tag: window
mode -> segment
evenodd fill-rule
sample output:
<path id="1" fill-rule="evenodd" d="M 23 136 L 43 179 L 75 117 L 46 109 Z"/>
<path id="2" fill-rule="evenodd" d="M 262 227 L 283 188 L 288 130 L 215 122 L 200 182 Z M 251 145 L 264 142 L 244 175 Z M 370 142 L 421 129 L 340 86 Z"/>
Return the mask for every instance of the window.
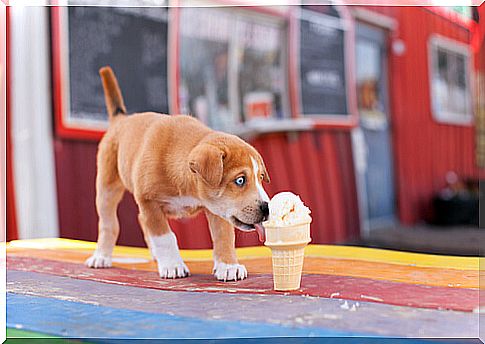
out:
<path id="1" fill-rule="evenodd" d="M 241 11 L 236 13 L 221 9 L 205 8 L 185 8 L 181 10 L 180 69 L 179 101 L 182 113 L 190 113 L 215 129 L 231 131 L 242 122 L 264 118 L 281 118 L 288 116 L 287 93 L 286 88 L 285 33 L 282 23 L 256 14 L 250 16 Z"/>
<path id="2" fill-rule="evenodd" d="M 167 68 L 168 12 L 164 7 L 124 7 L 68 6 L 52 8 L 53 72 L 58 76 L 53 78 L 55 101 L 56 131 L 61 136 L 79 138 L 100 138 L 108 125 L 108 117 L 106 111 L 102 85 L 98 72 L 102 66 L 110 65 L 117 76 L 127 107 L 128 113 L 151 111 L 167 113 L 169 109 Z"/>
<path id="3" fill-rule="evenodd" d="M 247 18 L 239 18 L 237 29 L 237 52 L 239 105 L 244 119 L 249 120 L 268 117 L 283 118 L 285 114 L 282 96 L 284 92 L 286 81 L 284 75 L 282 43 L 282 33 L 280 27 L 271 23 L 258 23 Z"/>
<path id="4" fill-rule="evenodd" d="M 341 17 L 338 10 L 333 6 L 303 6 L 300 12 L 299 31 L 299 48 L 298 55 L 299 61 L 301 113 L 308 116 L 323 118 L 327 120 L 332 119 L 339 121 L 348 121 L 353 109 L 349 109 L 348 80 L 348 61 L 345 47 L 347 36 L 346 30 L 350 27 Z"/>
<path id="5" fill-rule="evenodd" d="M 179 100 L 181 112 L 192 114 L 205 123 L 217 129 L 223 128 L 236 120 L 230 110 L 228 88 L 228 73 L 230 18 L 225 12 L 204 8 L 190 8 L 182 10 L 180 22 L 181 22 L 180 55 L 180 66 L 181 78 L 179 88 Z"/>
<path id="6" fill-rule="evenodd" d="M 387 88 L 386 83 L 387 73 L 385 45 L 386 37 L 385 32 L 362 24 L 358 24 L 355 50 L 356 54 L 356 72 L 357 102 L 360 118 L 360 122 L 363 127 L 367 129 L 378 130 L 385 130 L 388 124 L 387 113 Z"/>
<path id="7" fill-rule="evenodd" d="M 463 44 L 440 37 L 436 36 L 430 39 L 430 77 L 431 87 L 432 109 L 433 115 L 437 121 L 455 124 L 469 124 L 472 120 L 472 108 L 470 82 L 470 65 L 468 48 Z"/>

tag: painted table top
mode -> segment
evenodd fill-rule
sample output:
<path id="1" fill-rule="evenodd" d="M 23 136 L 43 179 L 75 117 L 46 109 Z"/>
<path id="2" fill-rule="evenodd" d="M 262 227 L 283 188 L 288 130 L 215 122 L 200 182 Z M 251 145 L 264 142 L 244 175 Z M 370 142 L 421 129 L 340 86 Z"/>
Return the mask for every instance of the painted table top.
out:
<path id="1" fill-rule="evenodd" d="M 59 336 L 99 338 L 196 338 L 346 336 L 451 337 L 478 337 L 479 282 L 479 259 L 472 257 L 457 257 L 419 254 L 346 246 L 309 245 L 306 249 L 301 289 L 291 292 L 277 292 L 272 289 L 271 251 L 265 247 L 237 248 L 238 257 L 248 270 L 249 278 L 239 282 L 219 282 L 211 275 L 212 263 L 211 250 L 182 250 L 181 254 L 193 274 L 188 278 L 172 280 L 161 280 L 147 249 L 119 246 L 115 248 L 112 269 L 89 269 L 82 264 L 94 249 L 95 243 L 63 239 L 39 239 L 10 242 L 7 246 L 7 327 Z M 190 325 L 191 331 L 181 330 Z"/>

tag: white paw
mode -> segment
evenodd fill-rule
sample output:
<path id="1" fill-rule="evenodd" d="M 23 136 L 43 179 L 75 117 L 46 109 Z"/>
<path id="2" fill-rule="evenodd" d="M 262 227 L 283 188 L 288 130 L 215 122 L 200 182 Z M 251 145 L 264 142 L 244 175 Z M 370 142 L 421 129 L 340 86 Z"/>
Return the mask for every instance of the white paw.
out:
<path id="1" fill-rule="evenodd" d="M 218 280 L 227 281 L 231 281 L 242 280 L 247 278 L 247 271 L 244 265 L 236 264 L 228 264 L 220 262 L 215 262 L 213 271 L 215 276 Z"/>
<path id="2" fill-rule="evenodd" d="M 169 264 L 163 264 L 165 263 L 159 261 L 158 264 L 158 268 L 159 274 L 161 278 L 181 278 L 186 277 L 190 275 L 189 269 L 183 261 L 178 262 Z"/>
<path id="3" fill-rule="evenodd" d="M 149 236 L 151 255 L 156 258 L 159 274 L 161 278 L 180 278 L 188 276 L 190 274 L 189 270 L 183 261 L 180 255 L 175 234 L 170 232 L 160 236 Z"/>
<path id="4" fill-rule="evenodd" d="M 112 261 L 111 256 L 104 255 L 97 253 L 95 253 L 85 261 L 85 265 L 86 265 L 91 268 L 108 268 L 112 266 Z"/>

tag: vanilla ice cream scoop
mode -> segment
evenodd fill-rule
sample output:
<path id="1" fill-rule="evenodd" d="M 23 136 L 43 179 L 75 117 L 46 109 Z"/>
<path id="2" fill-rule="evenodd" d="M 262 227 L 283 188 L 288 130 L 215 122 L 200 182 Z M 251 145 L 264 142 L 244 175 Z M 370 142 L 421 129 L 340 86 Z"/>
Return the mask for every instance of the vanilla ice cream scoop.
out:
<path id="1" fill-rule="evenodd" d="M 299 196 L 296 195 L 290 192 L 281 192 L 274 196 L 269 203 L 269 219 L 262 225 L 274 227 L 291 226 L 311 222 L 310 209 L 304 205 Z"/>
<path id="2" fill-rule="evenodd" d="M 310 233 L 310 225 L 312 221 L 309 208 L 304 205 L 299 196 L 289 192 L 283 192 L 274 196 L 269 203 L 269 220 L 263 223 L 265 230 L 266 239 L 264 244 L 271 249 L 273 273 L 274 289 L 279 291 L 296 290 L 300 288 L 301 278 L 304 259 L 304 252 L 305 248 L 311 240 Z"/>

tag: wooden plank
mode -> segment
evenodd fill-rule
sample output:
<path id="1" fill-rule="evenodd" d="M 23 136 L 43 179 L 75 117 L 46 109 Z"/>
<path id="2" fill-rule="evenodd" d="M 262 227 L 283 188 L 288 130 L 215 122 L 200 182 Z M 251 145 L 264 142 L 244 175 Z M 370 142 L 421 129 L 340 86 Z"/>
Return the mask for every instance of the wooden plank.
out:
<path id="1" fill-rule="evenodd" d="M 328 258 L 362 260 L 392 264 L 407 265 L 419 267 L 432 267 L 446 269 L 469 270 L 478 271 L 479 267 L 479 257 L 448 256 L 416 253 L 351 246 L 321 245 L 308 245 L 305 250 L 306 256 L 321 257 Z M 34 239 L 13 241 L 7 244 L 7 253 L 28 250 L 40 250 L 47 249 L 68 251 L 91 252 L 96 248 L 96 242 L 91 242 L 58 238 L 48 238 L 44 239 Z M 265 247 L 249 247 L 236 249 L 239 258 L 270 257 L 271 253 L 270 249 Z M 147 248 L 140 248 L 124 246 L 116 246 L 114 250 L 115 255 L 140 257 L 149 259 L 151 257 Z M 183 260 L 212 260 L 212 250 L 180 250 Z"/>
<path id="2" fill-rule="evenodd" d="M 292 295 L 270 295 L 218 293 L 176 292 L 139 288 L 88 281 L 30 272 L 9 271 L 7 277 L 9 281 L 7 291 L 12 293 L 42 297 L 144 312 L 169 314 L 177 316 L 212 320 L 239 321 L 258 323 L 268 323 L 286 326 L 323 328 L 341 331 L 378 334 L 383 336 L 426 337 L 474 337 L 478 330 L 478 322 L 475 314 L 470 313 L 392 306 L 370 302 L 350 302 L 340 299 L 331 299 Z"/>
<path id="3" fill-rule="evenodd" d="M 350 133 L 336 133 L 337 155 L 342 181 L 343 204 L 344 210 L 345 231 L 346 241 L 348 242 L 357 239 L 361 237 L 360 230 L 361 223 L 358 200 L 357 194 L 358 194 L 355 174 L 356 170 L 354 165 L 352 141 Z"/>
<path id="4" fill-rule="evenodd" d="M 346 211 L 348 210 L 343 201 L 343 183 L 341 169 L 342 167 L 339 163 L 337 152 L 336 140 L 337 136 L 335 132 L 330 132 L 323 137 L 324 152 L 325 161 L 327 162 L 325 168 L 327 169 L 328 177 L 328 190 L 333 199 L 330 203 L 333 208 L 334 226 L 332 230 L 332 242 L 339 243 L 344 242 L 348 237 L 346 230 L 345 222 L 344 218 L 347 216 L 353 216 Z"/>
<path id="5" fill-rule="evenodd" d="M 340 204 L 336 201 L 340 199 L 337 182 L 335 179 L 333 161 L 332 149 L 331 145 L 332 135 L 330 130 L 323 132 L 318 135 L 318 140 L 320 148 L 320 153 L 319 164 L 320 174 L 324 184 L 324 192 L 321 197 L 327 198 L 325 205 L 327 209 L 326 233 L 326 242 L 332 243 L 335 239 L 336 232 L 341 231 L 340 211 L 341 213 Z"/>
<path id="6" fill-rule="evenodd" d="M 198 339 L 205 338 L 237 338 L 269 337 L 348 336 L 359 335 L 348 331 L 336 331 L 312 327 L 303 327 L 297 328 L 271 324 L 237 321 L 208 320 L 191 317 L 184 317 L 165 314 L 150 313 L 60 300 L 48 298 L 7 293 L 7 327 L 21 326 L 28 330 L 47 333 L 60 336 L 79 338 L 123 338 L 136 339 L 165 338 L 169 339 L 186 338 Z"/>
<path id="7" fill-rule="evenodd" d="M 421 267 L 362 261 L 347 259 L 336 259 L 310 256 L 305 258 L 303 269 L 304 274 L 324 274 L 340 276 L 358 277 L 403 283 L 458 288 L 479 288 L 479 275 L 477 271 Z M 11 253 L 9 257 L 18 256 L 51 260 L 81 264 L 90 256 L 91 252 L 74 252 L 58 250 L 41 250 L 36 251 Z M 144 258 L 124 256 L 114 256 L 113 266 L 124 269 L 147 271 L 157 271 L 156 263 L 148 257 Z M 270 257 L 240 258 L 240 263 L 245 265 L 250 275 L 257 274 L 272 274 L 272 263 Z M 187 265 L 192 274 L 210 274 L 213 266 L 212 258 L 208 260 L 186 260 Z"/>
<path id="8" fill-rule="evenodd" d="M 402 123 L 405 121 L 404 108 L 405 100 L 404 85 L 400 71 L 404 69 L 405 62 L 401 57 L 394 54 L 389 54 L 389 71 L 388 75 L 390 88 L 389 95 L 391 118 L 390 122 L 391 126 L 394 163 L 394 171 L 395 177 L 394 181 L 396 193 L 396 209 L 400 220 L 402 220 L 405 209 L 405 184 L 404 179 L 405 175 L 403 166 L 404 160 L 405 145 L 402 143 L 403 131 Z M 398 21 L 402 20 L 402 11 L 397 11 L 394 15 Z"/>
<path id="9" fill-rule="evenodd" d="M 462 311 L 473 311 L 478 305 L 478 290 L 471 289 L 425 286 L 342 276 L 322 275 L 303 275 L 300 289 L 293 292 L 283 293 L 289 295 L 305 295 L 328 298 L 337 296 L 344 299 L 382 303 L 403 306 L 438 309 L 446 309 Z M 251 294 L 283 294 L 273 290 L 273 282 L 272 275 L 253 275 L 246 280 L 235 282 L 224 282 L 216 281 L 212 275 L 193 275 L 188 278 L 171 280 L 165 279 L 160 279 L 157 272 L 130 270 L 116 268 L 106 269 L 90 269 L 80 264 L 76 264 L 21 257 L 8 257 L 7 266 L 9 270 L 37 272 L 86 280 L 92 280 L 107 283 L 164 290 L 179 291 L 209 292 Z"/>
<path id="10" fill-rule="evenodd" d="M 312 185 L 310 201 L 308 205 L 312 211 L 313 222 L 311 228 L 311 235 L 313 242 L 324 243 L 328 243 L 330 239 L 328 234 L 331 229 L 329 222 L 329 218 L 330 216 L 328 207 L 329 197 L 326 196 L 328 191 L 324 185 L 324 177 L 320 171 L 320 165 L 321 153 L 319 145 L 317 141 L 318 132 L 310 133 L 306 132 L 301 134 L 301 143 L 300 154 L 306 157 L 304 167 L 306 171 L 305 176 L 308 182 Z"/>

